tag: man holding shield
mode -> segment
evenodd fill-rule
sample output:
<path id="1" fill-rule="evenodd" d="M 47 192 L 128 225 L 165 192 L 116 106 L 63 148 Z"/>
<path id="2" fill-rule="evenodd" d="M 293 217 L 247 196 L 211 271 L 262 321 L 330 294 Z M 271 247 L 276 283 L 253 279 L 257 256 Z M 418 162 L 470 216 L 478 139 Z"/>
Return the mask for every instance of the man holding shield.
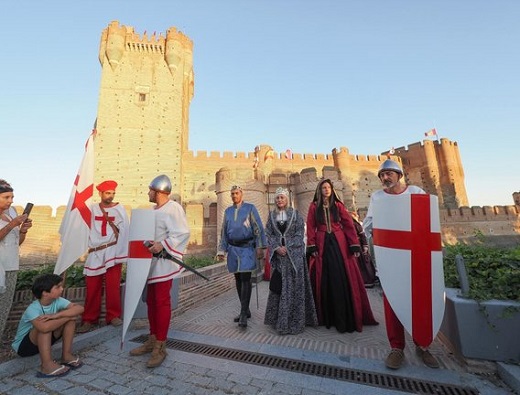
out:
<path id="1" fill-rule="evenodd" d="M 183 256 L 189 241 L 190 233 L 185 213 L 181 205 L 169 198 L 172 188 L 171 180 L 165 175 L 160 175 L 153 179 L 149 186 L 149 201 L 156 204 L 154 208 L 155 218 L 155 235 L 154 240 L 146 241 L 146 246 L 153 256 L 147 280 L 146 293 L 147 312 L 150 328 L 149 338 L 144 344 L 130 351 L 130 355 L 137 356 L 152 353 L 146 366 L 152 368 L 160 366 L 166 357 L 166 340 L 171 318 L 171 290 L 173 279 L 179 276 L 182 272 L 182 266 L 175 261 L 182 262 Z"/>
<path id="2" fill-rule="evenodd" d="M 363 222 L 363 226 L 367 234 L 372 236 L 373 230 L 373 215 L 374 207 L 379 201 L 387 199 L 392 196 L 410 194 L 427 194 L 424 190 L 416 186 L 400 183 L 403 176 L 403 171 L 397 162 L 387 159 L 381 165 L 378 172 L 378 177 L 383 185 L 383 189 L 377 191 L 372 194 L 367 214 Z M 386 296 L 387 295 L 383 295 L 384 301 L 385 323 L 391 350 L 385 361 L 386 366 L 391 369 L 397 369 L 401 367 L 404 359 L 405 335 L 403 325 L 395 313 Z M 416 352 L 421 358 L 425 365 L 431 368 L 439 368 L 439 363 L 426 347 L 420 347 L 416 342 Z M 380 280 L 384 288 L 383 279 Z"/>

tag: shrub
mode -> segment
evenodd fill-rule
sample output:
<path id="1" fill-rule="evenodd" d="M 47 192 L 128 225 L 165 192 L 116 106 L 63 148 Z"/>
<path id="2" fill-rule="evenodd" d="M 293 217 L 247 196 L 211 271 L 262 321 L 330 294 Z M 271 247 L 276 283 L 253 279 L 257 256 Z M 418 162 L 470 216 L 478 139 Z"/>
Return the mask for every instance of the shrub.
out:
<path id="1" fill-rule="evenodd" d="M 478 301 L 482 301 L 494 299 L 503 300 L 511 300 L 520 302 L 520 247 L 510 248 L 500 248 L 481 245 L 471 245 L 457 244 L 444 247 L 444 267 L 445 283 L 447 287 L 454 288 L 460 288 L 460 285 L 456 268 L 455 259 L 456 255 L 460 254 L 464 259 L 469 282 L 469 297 Z"/>
<path id="2" fill-rule="evenodd" d="M 46 274 L 53 273 L 55 265 L 46 264 L 39 268 L 18 271 L 18 274 L 16 286 L 16 290 L 30 290 L 34 281 L 35 277 L 41 274 Z M 66 271 L 65 280 L 65 288 L 80 287 L 84 287 L 85 283 L 83 273 L 83 265 L 77 266 L 73 265 Z"/>
<path id="3" fill-rule="evenodd" d="M 53 264 L 46 264 L 38 268 L 21 270 L 18 273 L 16 288 L 17 291 L 22 290 L 30 290 L 32 286 L 35 277 L 41 274 L 53 273 L 55 265 Z M 85 287 L 85 282 L 83 272 L 83 264 L 79 265 L 74 265 L 67 269 L 65 273 L 65 288 Z M 215 263 L 212 256 L 187 256 L 185 262 L 191 267 L 197 269 L 211 265 Z M 126 264 L 123 266 L 121 282 L 124 283 L 126 276 Z"/>
<path id="4" fill-rule="evenodd" d="M 212 256 L 187 256 L 185 259 L 185 263 L 191 267 L 196 269 L 206 267 L 214 264 L 215 262 L 214 257 Z"/>

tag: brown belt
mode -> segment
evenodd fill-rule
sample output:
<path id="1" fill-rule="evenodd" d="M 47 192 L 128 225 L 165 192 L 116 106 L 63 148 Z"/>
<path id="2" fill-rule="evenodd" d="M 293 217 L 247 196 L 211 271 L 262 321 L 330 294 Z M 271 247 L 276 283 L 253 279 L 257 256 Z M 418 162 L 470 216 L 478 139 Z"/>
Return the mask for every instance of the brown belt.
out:
<path id="1" fill-rule="evenodd" d="M 109 247 L 117 244 L 117 241 L 114 241 L 109 243 L 101 245 L 97 247 L 90 248 L 88 249 L 88 253 L 89 253 L 105 249 Z"/>

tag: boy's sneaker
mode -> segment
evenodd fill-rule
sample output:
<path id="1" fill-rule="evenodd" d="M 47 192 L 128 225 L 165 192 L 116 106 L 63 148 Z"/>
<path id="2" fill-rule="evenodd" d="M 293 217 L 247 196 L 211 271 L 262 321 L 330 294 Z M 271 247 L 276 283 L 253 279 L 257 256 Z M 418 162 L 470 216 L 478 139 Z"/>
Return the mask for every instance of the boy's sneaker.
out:
<path id="1" fill-rule="evenodd" d="M 395 348 L 390 351 L 385 361 L 385 365 L 389 368 L 395 370 L 400 368 L 404 360 L 404 354 L 403 350 Z"/>

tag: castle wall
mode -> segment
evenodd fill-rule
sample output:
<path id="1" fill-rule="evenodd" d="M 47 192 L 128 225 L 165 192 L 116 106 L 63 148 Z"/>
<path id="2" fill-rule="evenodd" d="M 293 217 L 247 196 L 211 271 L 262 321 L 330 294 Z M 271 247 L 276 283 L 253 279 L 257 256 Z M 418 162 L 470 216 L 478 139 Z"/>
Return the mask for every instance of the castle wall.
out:
<path id="1" fill-rule="evenodd" d="M 168 174 L 173 184 L 172 198 L 185 207 L 191 231 L 188 253 L 215 253 L 224 209 L 231 204 L 229 189 L 234 184 L 241 184 L 246 200 L 255 204 L 264 220 L 273 205 L 273 192 L 279 185 L 290 189 L 292 204 L 305 216 L 320 178 L 330 178 L 348 209 L 366 212 L 372 192 L 381 188 L 377 173 L 382 162 L 387 159 L 388 152 L 377 155 L 354 155 L 344 146 L 329 153 L 277 153 L 268 145 L 258 145 L 253 152 L 189 151 L 189 107 L 194 94 L 193 41 L 172 27 L 164 35 L 137 35 L 132 28 L 114 21 L 102 32 L 99 50 L 101 77 L 95 144 L 95 184 L 107 178 L 119 182 L 116 198 L 130 213 L 132 208 L 148 207 L 148 185 L 159 173 Z M 464 172 L 457 143 L 444 138 L 439 141 L 426 140 L 395 149 L 391 158 L 402 164 L 407 182 L 416 185 L 439 197 L 444 242 L 452 243 L 478 231 L 486 235 L 519 235 L 520 191 L 513 194 L 515 206 L 469 207 L 464 181 Z M 54 263 L 60 247 L 58 231 L 66 206 L 59 207 L 54 218 L 50 207 L 35 206 L 31 215 L 34 225 L 21 249 L 22 264 Z"/>
<path id="2" fill-rule="evenodd" d="M 478 231 L 487 236 L 516 236 L 516 244 L 520 235 L 520 204 L 509 206 L 477 206 L 454 209 L 441 209 L 440 214 L 443 244 L 452 244 L 472 238 Z M 54 265 L 60 248 L 59 228 L 66 206 L 61 206 L 58 210 L 56 216 L 52 216 L 52 209 L 48 206 L 35 206 L 31 214 L 33 221 L 33 226 L 21 248 L 21 267 L 46 264 Z M 217 232 L 215 203 L 209 210 L 209 217 L 204 215 L 203 204 L 187 204 L 186 211 L 191 233 L 187 254 L 215 254 L 218 236 Z M 295 198 L 299 203 L 302 214 L 305 218 L 315 189 L 317 174 L 315 169 L 302 175 L 309 175 L 309 181 L 304 180 L 294 188 Z M 267 209 L 265 197 L 253 194 L 246 186 L 245 200 L 252 202 L 260 208 L 262 219 L 267 220 Z M 220 194 L 222 198 L 219 206 L 224 209 L 230 205 L 229 190 L 222 189 Z M 361 219 L 366 215 L 366 209 L 360 209 Z M 23 207 L 16 206 L 17 211 L 21 214 Z M 219 211 L 220 219 L 223 214 L 223 209 Z"/>

